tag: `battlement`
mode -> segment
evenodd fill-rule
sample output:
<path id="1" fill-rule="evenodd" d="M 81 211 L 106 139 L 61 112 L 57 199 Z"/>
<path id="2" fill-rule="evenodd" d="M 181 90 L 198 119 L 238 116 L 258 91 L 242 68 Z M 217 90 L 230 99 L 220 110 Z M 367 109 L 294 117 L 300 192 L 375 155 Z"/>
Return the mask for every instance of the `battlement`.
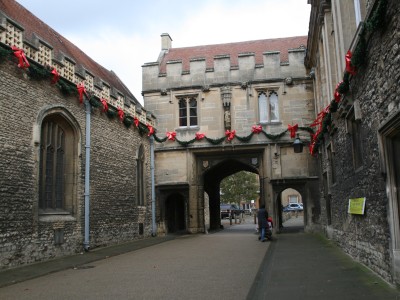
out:
<path id="1" fill-rule="evenodd" d="M 252 52 L 240 53 L 234 57 L 230 54 L 216 55 L 211 59 L 204 57 L 189 58 L 186 63 L 185 58 L 163 61 L 147 63 L 142 66 L 143 70 L 143 92 L 152 91 L 156 87 L 161 90 L 166 90 L 176 88 L 224 84 L 227 82 L 241 82 L 264 81 L 281 78 L 282 80 L 287 77 L 300 78 L 307 76 L 304 64 L 304 59 L 306 52 L 305 48 L 289 49 L 287 53 L 287 60 L 281 61 L 282 55 L 280 51 L 266 51 L 259 54 Z"/>

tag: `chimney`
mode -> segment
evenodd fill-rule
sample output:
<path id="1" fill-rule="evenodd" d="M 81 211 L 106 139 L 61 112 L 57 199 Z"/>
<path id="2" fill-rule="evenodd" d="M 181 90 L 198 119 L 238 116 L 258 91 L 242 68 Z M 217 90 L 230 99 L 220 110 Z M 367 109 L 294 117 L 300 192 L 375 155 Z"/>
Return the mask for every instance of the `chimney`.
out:
<path id="1" fill-rule="evenodd" d="M 172 40 L 169 34 L 168 33 L 165 33 L 161 34 L 161 43 L 162 49 L 160 50 L 169 50 L 172 46 Z"/>

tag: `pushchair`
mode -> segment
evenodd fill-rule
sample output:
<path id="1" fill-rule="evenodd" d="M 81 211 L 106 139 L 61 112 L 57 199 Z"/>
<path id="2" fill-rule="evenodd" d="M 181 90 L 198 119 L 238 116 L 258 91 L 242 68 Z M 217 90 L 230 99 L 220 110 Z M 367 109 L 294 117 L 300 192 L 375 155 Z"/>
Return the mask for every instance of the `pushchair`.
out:
<path id="1" fill-rule="evenodd" d="M 272 235 L 273 221 L 271 217 L 268 217 L 268 227 L 265 234 L 266 235 L 266 239 L 268 240 L 272 240 Z"/>

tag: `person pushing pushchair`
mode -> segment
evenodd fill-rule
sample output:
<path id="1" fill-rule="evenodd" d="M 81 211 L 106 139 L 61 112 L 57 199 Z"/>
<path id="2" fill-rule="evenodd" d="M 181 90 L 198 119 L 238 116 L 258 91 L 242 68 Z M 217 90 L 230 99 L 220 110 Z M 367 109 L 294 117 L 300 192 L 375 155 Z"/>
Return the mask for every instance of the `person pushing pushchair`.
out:
<path id="1" fill-rule="evenodd" d="M 257 215 L 258 221 L 258 229 L 259 235 L 258 239 L 262 242 L 264 242 L 267 240 L 271 240 L 272 238 L 272 226 L 273 226 L 272 222 L 272 218 L 269 217 L 268 214 L 267 210 L 265 209 L 265 205 L 262 205 L 258 211 Z"/>

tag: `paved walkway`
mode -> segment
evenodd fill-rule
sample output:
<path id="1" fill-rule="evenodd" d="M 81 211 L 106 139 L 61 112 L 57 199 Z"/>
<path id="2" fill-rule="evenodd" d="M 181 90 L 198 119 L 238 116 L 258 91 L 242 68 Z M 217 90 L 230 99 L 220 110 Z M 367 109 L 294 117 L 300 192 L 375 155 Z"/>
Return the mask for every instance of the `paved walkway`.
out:
<path id="1" fill-rule="evenodd" d="M 310 300 L 338 300 L 356 300 L 360 299 L 367 300 L 400 299 L 400 291 L 389 285 L 369 270 L 351 259 L 330 241 L 318 235 L 304 233 L 302 227 L 303 221 L 300 217 L 291 219 L 284 223 L 284 232 L 276 236 L 276 240 L 271 244 L 252 288 L 247 299 Z"/>
<path id="2" fill-rule="evenodd" d="M 298 223 L 301 219 L 292 219 L 284 224 L 288 233 L 277 234 L 273 242 L 260 243 L 255 234 L 255 225 L 248 217 L 244 223 L 231 225 L 224 220 L 224 230 L 206 235 L 188 235 L 151 238 L 122 245 L 100 249 L 91 252 L 6 271 L 0 272 L 0 299 L 119 299 L 240 299 L 271 299 L 278 300 L 313 299 L 334 300 L 341 299 L 400 299 L 399 291 L 391 287 L 371 272 L 353 261 L 330 242 L 319 236 L 303 233 Z"/>

